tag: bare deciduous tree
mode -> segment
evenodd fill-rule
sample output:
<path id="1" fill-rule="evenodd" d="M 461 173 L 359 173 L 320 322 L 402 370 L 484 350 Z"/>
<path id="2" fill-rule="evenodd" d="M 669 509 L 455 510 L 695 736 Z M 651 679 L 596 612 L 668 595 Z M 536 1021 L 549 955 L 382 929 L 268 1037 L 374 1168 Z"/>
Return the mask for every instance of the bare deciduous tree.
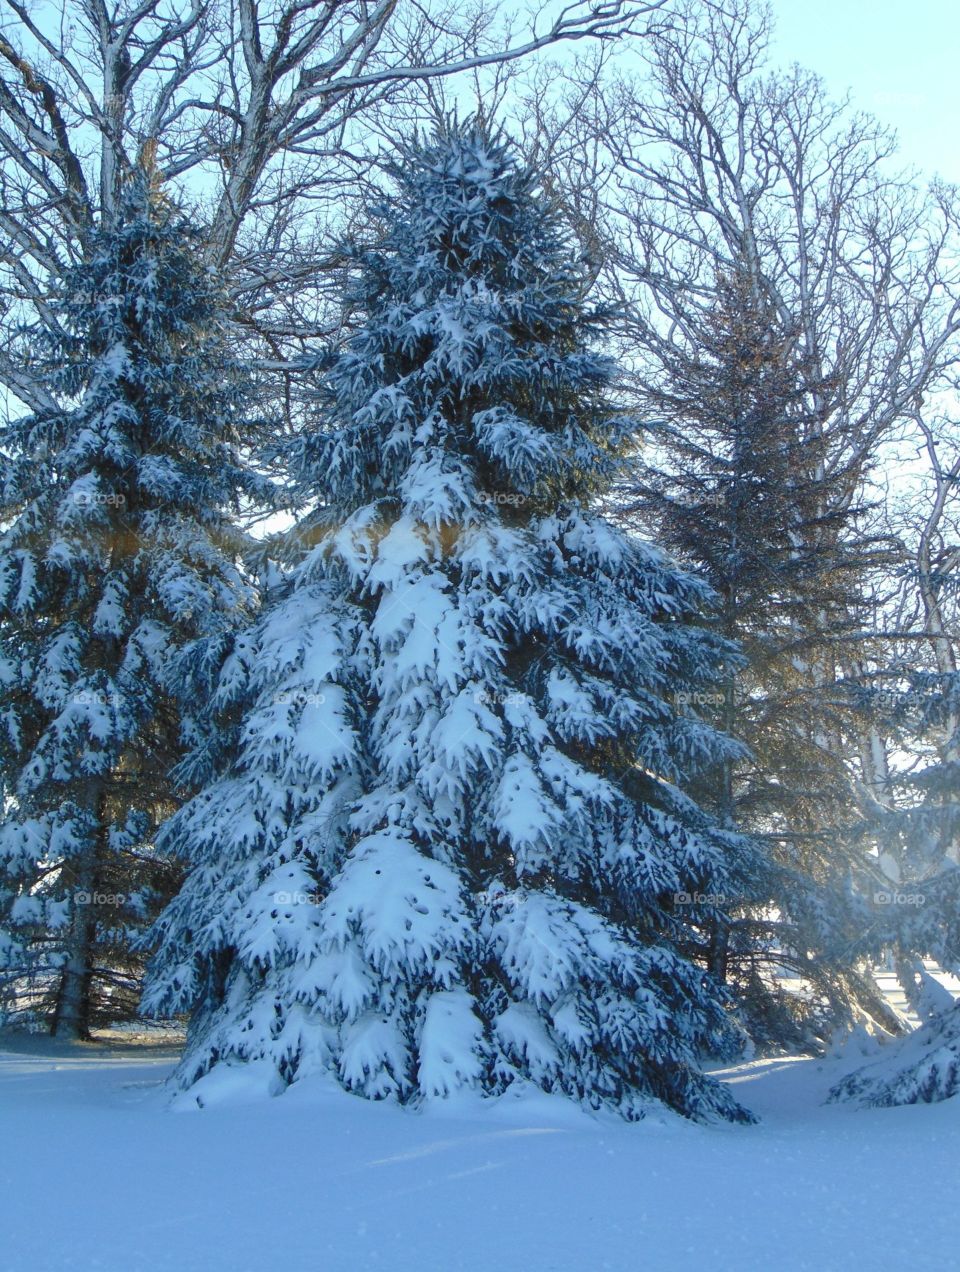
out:
<path id="1" fill-rule="evenodd" d="M 2 0 L 0 31 L 0 245 L 4 300 L 15 321 L 25 304 L 53 321 L 44 301 L 66 262 L 85 256 L 92 230 L 111 226 L 124 177 L 143 155 L 164 179 L 189 188 L 209 225 L 209 259 L 216 269 L 229 271 L 233 291 L 250 318 L 272 312 L 277 339 L 310 332 L 318 317 L 308 290 L 325 221 L 338 217 L 370 155 L 363 136 L 362 114 L 415 84 L 512 62 L 564 41 L 605 41 L 649 27 L 667 0 L 603 0 L 599 3 L 548 4 L 529 14 L 529 26 L 498 16 L 497 7 L 479 3 L 465 12 L 453 5 L 384 0 L 70 0 L 59 10 L 35 10 L 21 0 Z M 34 408 L 43 404 L 43 392 L 10 349 L 0 361 L 0 376 L 11 391 Z"/>

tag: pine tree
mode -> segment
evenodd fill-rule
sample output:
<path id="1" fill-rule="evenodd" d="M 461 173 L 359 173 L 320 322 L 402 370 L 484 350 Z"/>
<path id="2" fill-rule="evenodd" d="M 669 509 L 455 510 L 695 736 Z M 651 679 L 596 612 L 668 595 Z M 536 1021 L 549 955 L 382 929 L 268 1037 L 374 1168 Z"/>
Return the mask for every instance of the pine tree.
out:
<path id="1" fill-rule="evenodd" d="M 912 697 L 920 703 L 919 734 L 932 751 L 932 760 L 913 775 L 909 782 L 919 801 L 906 815 L 909 829 L 911 878 L 923 881 L 924 890 L 930 894 L 921 924 L 929 934 L 914 946 L 937 960 L 943 968 L 960 973 L 960 671 L 915 672 L 912 677 Z"/>
<path id="2" fill-rule="evenodd" d="M 695 623 L 706 589 L 651 546 L 626 538 L 588 506 L 611 479 L 631 427 L 610 404 L 615 367 L 590 347 L 600 316 L 587 310 L 585 276 L 559 218 L 504 140 L 476 124 L 449 124 L 402 154 L 394 197 L 375 210 L 376 242 L 351 245 L 350 319 L 355 333 L 327 370 L 325 407 L 292 456 L 301 493 L 323 502 L 296 532 L 301 555 L 286 584 L 226 662 L 213 705 L 240 718 L 232 763 L 166 826 L 162 841 L 194 864 L 182 891 L 158 922 L 160 946 L 146 1000 L 155 1011 L 192 1009 L 193 1025 L 179 1080 L 188 1088 L 218 1063 L 254 1062 L 276 1089 L 322 1071 L 363 1096 L 409 1102 L 466 1089 L 492 1094 L 525 1082 L 636 1118 L 658 1100 L 692 1117 L 745 1117 L 725 1089 L 698 1071 L 697 1056 L 734 1038 L 723 997 L 702 967 L 701 928 L 743 885 L 744 843 L 705 816 L 680 788 L 687 774 L 725 754 L 725 740 L 673 706 L 675 693 L 706 691 L 726 650 Z"/>
<path id="3" fill-rule="evenodd" d="M 960 973 L 960 682 L 960 675 L 916 670 L 903 675 L 907 688 L 878 690 L 871 696 L 884 700 L 885 730 L 899 745 L 916 748 L 918 738 L 932 747 L 932 759 L 917 772 L 892 775 L 894 808 L 881 811 L 874 829 L 882 857 L 892 878 L 875 894 L 880 904 L 877 925 L 885 946 L 893 951 L 898 978 L 912 1009 L 920 1017 L 921 1026 L 880 1061 L 852 1072 L 831 1091 L 831 1101 L 853 1101 L 869 1108 L 935 1102 L 960 1094 L 960 1003 L 924 968 L 924 959 L 934 959 L 946 972 Z"/>
<path id="4" fill-rule="evenodd" d="M 204 750 L 197 705 L 203 700 L 205 668 L 218 662 L 232 631 L 252 613 L 254 594 L 240 562 L 246 541 L 233 520 L 242 501 L 264 495 L 264 483 L 243 459 L 249 391 L 229 346 L 226 313 L 217 285 L 201 262 L 200 240 L 145 170 L 129 178 L 118 223 L 97 237 L 87 262 L 69 271 L 51 308 L 58 334 L 50 341 L 37 334 L 38 370 L 46 376 L 51 408 L 7 421 L 0 434 L 0 802 L 0 1004 L 11 1018 L 30 1013 L 64 1036 L 88 1038 L 91 1026 L 136 1010 L 142 961 L 132 943 L 169 896 L 176 874 L 153 850 L 153 829 L 175 806 L 170 770 L 185 748 Z M 171 689 L 174 670 L 191 705 L 185 713 Z"/>
<path id="5" fill-rule="evenodd" d="M 884 946 L 893 952 L 900 983 L 912 1008 L 924 1018 L 936 1009 L 937 990 L 923 968 L 923 959 L 932 958 L 945 970 L 960 971 L 960 674 L 916 669 L 894 665 L 877 675 L 873 687 L 857 686 L 886 749 L 911 758 L 910 767 L 887 766 L 884 774 L 885 802 L 876 804 L 868 829 L 875 840 L 884 882 L 878 888 L 881 916 Z"/>
<path id="6" fill-rule="evenodd" d="M 855 473 L 836 467 L 820 413 L 833 394 L 798 350 L 797 336 L 756 283 L 745 259 L 716 278 L 713 300 L 685 341 L 662 342 L 659 379 L 643 380 L 643 405 L 659 422 L 653 445 L 642 454 L 624 484 L 630 520 L 652 529 L 679 560 L 700 571 L 718 596 L 712 619 L 718 632 L 742 650 L 742 664 L 731 664 L 711 716 L 724 731 L 744 743 L 748 753 L 700 776 L 696 797 L 727 826 L 739 826 L 765 846 L 764 904 L 742 906 L 732 926 L 716 932 L 711 966 L 733 988 L 752 1036 L 759 1045 L 818 1046 L 840 1025 L 862 1010 L 897 1028 L 873 984 L 856 966 L 868 951 L 861 936 L 871 928 L 872 877 L 865 873 L 867 845 L 844 752 L 848 725 L 840 681 L 848 634 L 857 628 L 856 580 L 870 549 L 859 534 Z M 784 966 L 812 987 L 810 995 L 783 995 L 777 979 Z"/>

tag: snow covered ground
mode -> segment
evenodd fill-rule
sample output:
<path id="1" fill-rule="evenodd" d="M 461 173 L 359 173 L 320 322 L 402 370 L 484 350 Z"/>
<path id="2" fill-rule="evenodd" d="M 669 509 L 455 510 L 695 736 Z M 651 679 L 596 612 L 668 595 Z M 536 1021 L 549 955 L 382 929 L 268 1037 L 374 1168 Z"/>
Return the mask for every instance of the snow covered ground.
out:
<path id="1" fill-rule="evenodd" d="M 513 1100 L 482 1109 L 461 1106 L 414 1114 L 304 1085 L 271 1102 L 209 1102 L 203 1110 L 170 1111 L 162 1084 L 173 1063 L 173 1048 L 63 1047 L 44 1039 L 0 1038 L 0 1267 L 5 1272 L 516 1272 L 635 1270 L 949 1269 L 957 1267 L 956 1181 L 960 1176 L 960 1102 L 870 1112 L 821 1104 L 829 1086 L 864 1057 L 756 1062 L 724 1071 L 740 1099 L 763 1118 L 759 1126 L 702 1128 L 668 1117 L 632 1126 L 591 1118 L 549 1098 Z"/>

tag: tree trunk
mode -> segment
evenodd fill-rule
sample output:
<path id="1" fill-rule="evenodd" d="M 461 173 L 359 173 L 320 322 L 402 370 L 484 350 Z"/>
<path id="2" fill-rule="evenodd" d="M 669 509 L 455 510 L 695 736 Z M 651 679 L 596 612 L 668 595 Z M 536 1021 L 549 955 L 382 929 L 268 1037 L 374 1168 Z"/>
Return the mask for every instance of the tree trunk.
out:
<path id="1" fill-rule="evenodd" d="M 96 929 L 94 914 L 95 882 L 92 867 L 81 872 L 83 879 L 90 882 L 77 889 L 91 899 L 85 904 L 76 904 L 69 945 L 68 958 L 61 972 L 51 1033 L 59 1039 L 90 1041 L 90 1023 L 92 960 Z"/>
<path id="2" fill-rule="evenodd" d="M 61 971 L 51 1029 L 52 1036 L 69 1040 L 90 1041 L 93 965 L 97 925 L 97 894 L 100 883 L 99 867 L 104 859 L 107 832 L 106 797 L 101 786 L 93 798 L 97 828 L 96 835 L 88 853 L 82 857 L 73 872 L 73 914 L 67 946 L 67 959 Z"/>

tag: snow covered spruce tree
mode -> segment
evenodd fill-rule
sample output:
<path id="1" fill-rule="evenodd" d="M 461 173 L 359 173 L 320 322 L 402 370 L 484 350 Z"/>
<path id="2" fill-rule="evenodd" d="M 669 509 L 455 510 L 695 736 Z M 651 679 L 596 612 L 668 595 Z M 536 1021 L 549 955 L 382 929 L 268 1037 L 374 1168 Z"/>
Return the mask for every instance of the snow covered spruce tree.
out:
<path id="1" fill-rule="evenodd" d="M 38 337 L 35 373 L 45 384 L 50 409 L 9 420 L 0 431 L 0 933 L 0 1007 L 45 1019 L 61 1036 L 86 1037 L 92 1024 L 136 1008 L 139 990 L 133 939 L 170 896 L 169 874 L 151 846 L 154 825 L 173 810 L 169 771 L 182 750 L 200 745 L 199 725 L 178 709 L 173 681 L 185 697 L 201 700 L 204 666 L 252 607 L 252 592 L 239 563 L 245 540 L 231 519 L 242 498 L 259 496 L 263 482 L 241 461 L 246 390 L 227 345 L 224 312 L 215 282 L 201 264 L 197 238 L 144 170 L 128 180 L 118 224 L 94 239 L 87 262 L 67 273 L 53 310 L 58 337 Z"/>
<path id="2" fill-rule="evenodd" d="M 734 1037 L 719 989 L 704 970 L 704 936 L 726 893 L 742 891 L 743 841 L 713 824 L 680 789 L 686 773 L 722 759 L 728 743 L 674 705 L 707 690 L 728 651 L 695 624 L 705 589 L 653 548 L 623 536 L 588 507 L 612 476 L 630 431 L 608 397 L 615 367 L 589 347 L 598 316 L 586 308 L 584 275 L 560 220 L 505 141 L 476 124 L 450 124 L 401 153 L 394 196 L 374 211 L 376 243 L 349 248 L 352 335 L 328 367 L 326 409 L 295 448 L 294 467 L 303 495 L 321 503 L 295 535 L 299 556 L 286 585 L 225 663 L 215 703 L 242 715 L 233 762 L 165 827 L 163 842 L 195 865 L 159 924 L 160 943 L 145 1001 L 156 1011 L 193 1009 L 192 1033 L 178 1078 L 188 1088 L 218 1066 L 248 1062 L 271 1091 L 321 1071 L 363 1096 L 409 1102 L 466 1089 L 491 1095 L 526 1083 L 635 1118 L 660 1101 L 691 1117 L 746 1117 L 724 1088 L 698 1071 L 697 1055 Z"/>

